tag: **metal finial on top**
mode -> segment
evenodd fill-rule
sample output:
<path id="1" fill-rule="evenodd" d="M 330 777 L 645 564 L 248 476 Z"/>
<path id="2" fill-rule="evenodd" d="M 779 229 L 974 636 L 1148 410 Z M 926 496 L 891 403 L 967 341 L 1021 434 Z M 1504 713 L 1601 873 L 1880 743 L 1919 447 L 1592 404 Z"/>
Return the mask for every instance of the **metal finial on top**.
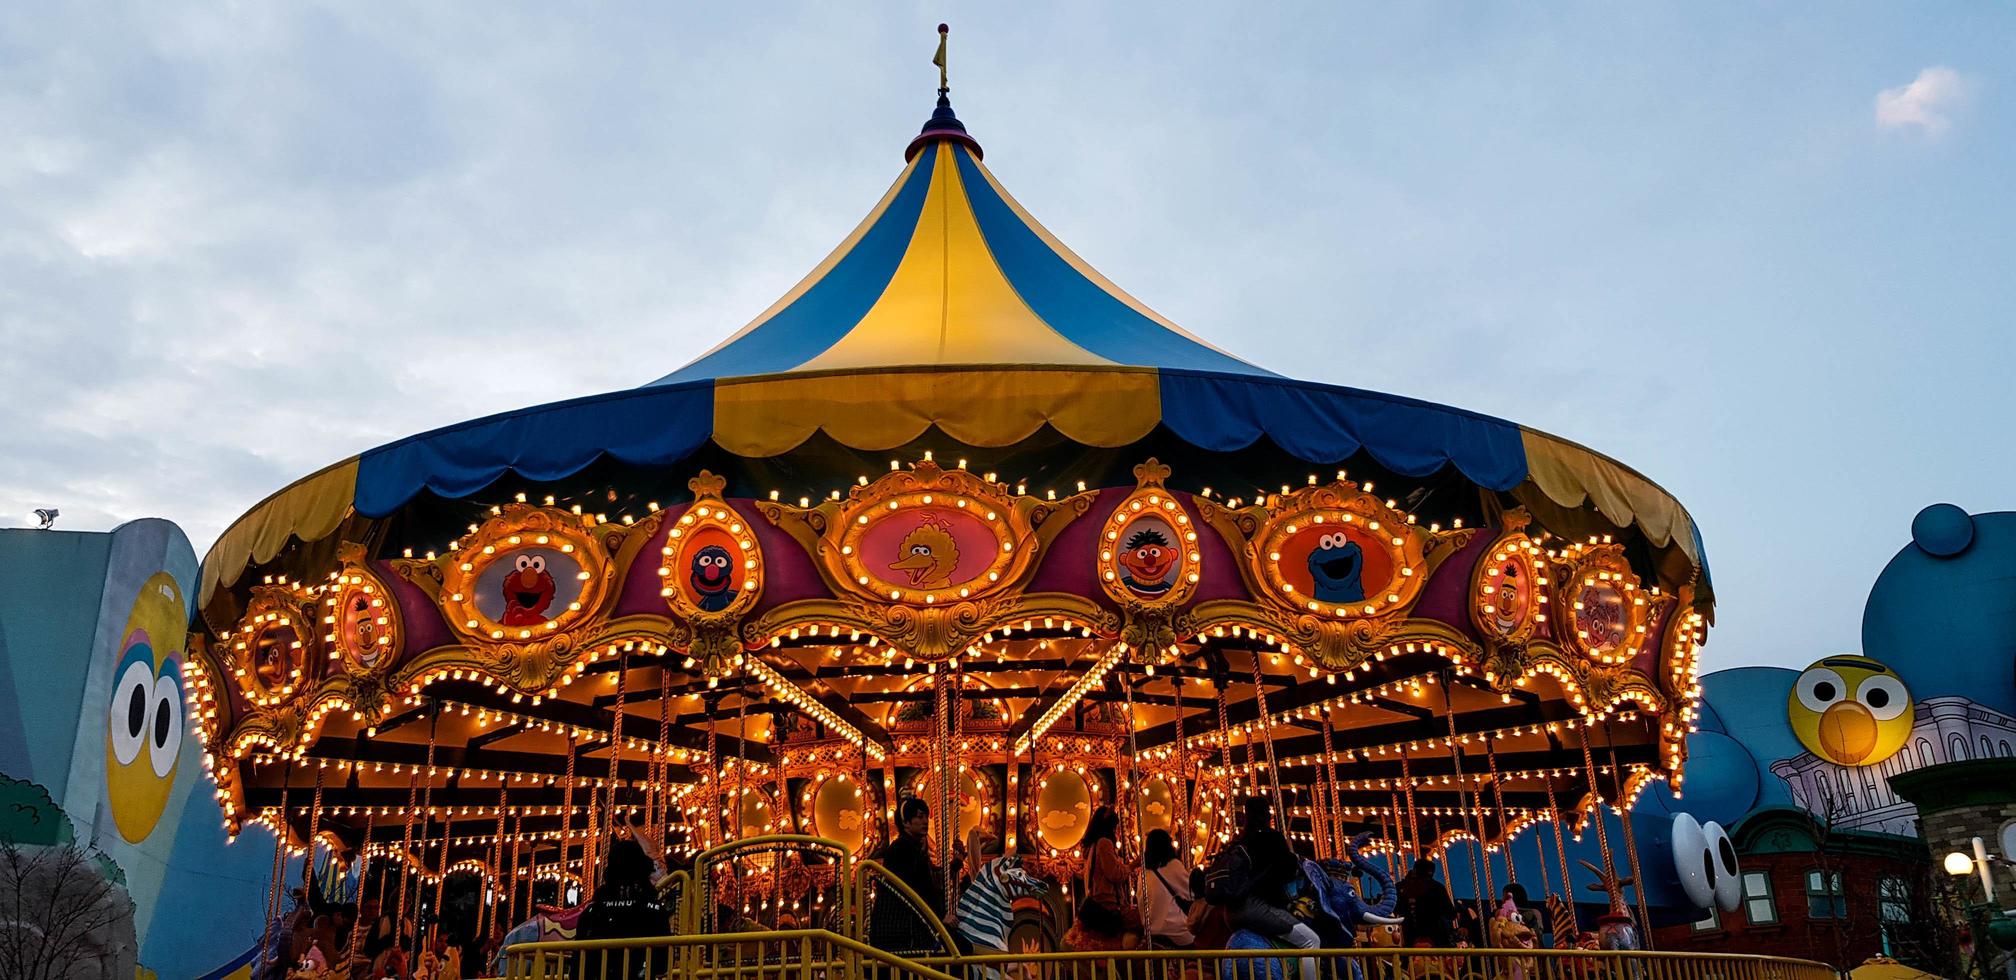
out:
<path id="1" fill-rule="evenodd" d="M 942 23 L 937 26 L 940 38 L 932 63 L 937 66 L 940 72 L 940 84 L 938 92 L 942 100 L 949 95 L 949 84 L 947 66 L 947 44 L 949 36 L 949 25 Z"/>

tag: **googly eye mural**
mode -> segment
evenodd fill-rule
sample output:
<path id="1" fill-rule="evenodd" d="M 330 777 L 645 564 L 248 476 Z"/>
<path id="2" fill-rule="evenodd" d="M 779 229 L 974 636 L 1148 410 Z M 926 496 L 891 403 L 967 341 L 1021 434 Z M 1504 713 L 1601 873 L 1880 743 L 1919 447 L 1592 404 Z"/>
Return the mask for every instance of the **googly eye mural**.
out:
<path id="1" fill-rule="evenodd" d="M 1842 765 L 1872 765 L 1888 759 L 1903 747 L 1913 728 L 1913 701 L 1901 678 L 1881 662 L 1859 655 L 1840 655 L 1822 659 L 1805 668 L 1794 683 L 1787 709 L 1793 730 L 1802 745 L 1823 759 Z"/>
<path id="2" fill-rule="evenodd" d="M 176 778 L 185 725 L 185 697 L 180 663 L 187 632 L 184 600 L 174 578 L 163 571 L 146 579 L 136 596 L 123 633 L 124 639 L 106 717 L 107 801 L 121 837 L 134 844 L 146 840 L 159 822 Z"/>

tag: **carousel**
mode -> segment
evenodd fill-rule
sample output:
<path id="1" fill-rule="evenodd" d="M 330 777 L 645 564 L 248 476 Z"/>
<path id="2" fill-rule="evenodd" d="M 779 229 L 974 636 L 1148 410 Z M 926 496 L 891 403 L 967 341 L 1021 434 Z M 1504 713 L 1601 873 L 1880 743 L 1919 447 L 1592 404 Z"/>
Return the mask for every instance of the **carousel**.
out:
<path id="1" fill-rule="evenodd" d="M 268 497 L 225 532 L 205 560 L 189 698 L 226 828 L 262 823 L 280 835 L 276 871 L 312 848 L 322 866 L 355 871 L 386 911 L 409 921 L 459 874 L 482 878 L 481 934 L 589 896 L 612 827 L 634 824 L 685 854 L 768 834 L 821 838 L 842 854 L 869 855 L 889 839 L 900 799 L 926 799 L 940 863 L 977 827 L 1068 891 L 1091 813 L 1113 805 L 1130 852 L 1150 829 L 1169 829 L 1195 864 L 1230 836 L 1238 798 L 1266 795 L 1309 855 L 1343 856 L 1355 837 L 1389 869 L 1417 855 L 1477 854 L 1457 892 L 1491 896 L 1513 871 L 1496 853 L 1512 833 L 1550 823 L 1557 864 L 1530 891 L 1585 897 L 1632 874 L 1634 843 L 1607 840 L 1599 872 L 1570 867 L 1562 839 L 1661 780 L 1680 785 L 1712 595 L 1697 533 L 1681 504 L 1631 468 L 1570 441 L 1458 408 L 1274 374 L 1186 332 L 1099 274 L 1011 198 L 943 91 L 892 186 L 828 258 L 754 321 L 696 360 L 638 388 L 534 407 L 419 434 L 334 464 Z M 829 863 L 791 858 L 732 865 L 722 903 L 758 923 L 811 922 L 833 893 Z"/>

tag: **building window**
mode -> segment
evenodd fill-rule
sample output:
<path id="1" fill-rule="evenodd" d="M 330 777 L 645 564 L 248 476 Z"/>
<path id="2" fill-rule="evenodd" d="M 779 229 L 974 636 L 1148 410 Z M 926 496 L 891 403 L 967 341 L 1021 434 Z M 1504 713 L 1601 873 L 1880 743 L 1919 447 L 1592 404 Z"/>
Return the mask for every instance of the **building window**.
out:
<path id="1" fill-rule="evenodd" d="M 1837 871 L 1826 871 L 1819 869 L 1810 869 L 1806 876 L 1806 891 L 1809 919 L 1846 918 L 1846 904 L 1841 873 Z"/>
<path id="2" fill-rule="evenodd" d="M 1779 918 L 1768 873 L 1757 871 L 1747 871 L 1742 874 L 1743 892 L 1743 906 L 1747 921 L 1752 925 L 1772 925 L 1778 922 Z"/>
<path id="3" fill-rule="evenodd" d="M 1883 953 L 1895 956 L 1895 950 L 1901 947 L 1900 938 L 1911 929 L 1911 895 L 1909 885 L 1903 877 L 1886 876 L 1879 879 L 1878 888 L 1879 915 Z"/>
<path id="4" fill-rule="evenodd" d="M 1696 934 L 1722 931 L 1722 925 L 1719 916 L 1719 911 L 1715 905 L 1711 904 L 1705 911 L 1705 916 L 1691 924 L 1691 931 Z"/>

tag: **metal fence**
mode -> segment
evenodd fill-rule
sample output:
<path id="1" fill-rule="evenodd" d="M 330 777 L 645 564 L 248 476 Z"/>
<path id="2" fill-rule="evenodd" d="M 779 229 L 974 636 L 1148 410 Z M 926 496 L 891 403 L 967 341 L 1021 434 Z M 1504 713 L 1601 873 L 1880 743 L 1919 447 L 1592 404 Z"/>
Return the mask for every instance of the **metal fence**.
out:
<path id="1" fill-rule="evenodd" d="M 1500 949 L 1151 950 L 961 954 L 940 917 L 916 892 L 874 860 L 858 860 L 834 841 L 802 835 L 773 835 L 734 842 L 699 854 L 692 873 L 675 873 L 665 884 L 675 937 L 526 943 L 506 950 L 506 977 L 564 980 L 1839 980 L 1840 974 L 1828 965 L 1802 960 L 1739 954 Z"/>
<path id="2" fill-rule="evenodd" d="M 1300 951 L 1210 950 L 1148 950 L 969 955 L 947 954 L 909 959 L 824 930 L 793 930 L 626 940 L 529 943 L 507 951 L 508 980 L 981 980 L 1838 980 L 1840 974 L 1822 963 L 1773 957 L 1729 954 L 1478 949 L 1440 950 L 1363 949 Z"/>

